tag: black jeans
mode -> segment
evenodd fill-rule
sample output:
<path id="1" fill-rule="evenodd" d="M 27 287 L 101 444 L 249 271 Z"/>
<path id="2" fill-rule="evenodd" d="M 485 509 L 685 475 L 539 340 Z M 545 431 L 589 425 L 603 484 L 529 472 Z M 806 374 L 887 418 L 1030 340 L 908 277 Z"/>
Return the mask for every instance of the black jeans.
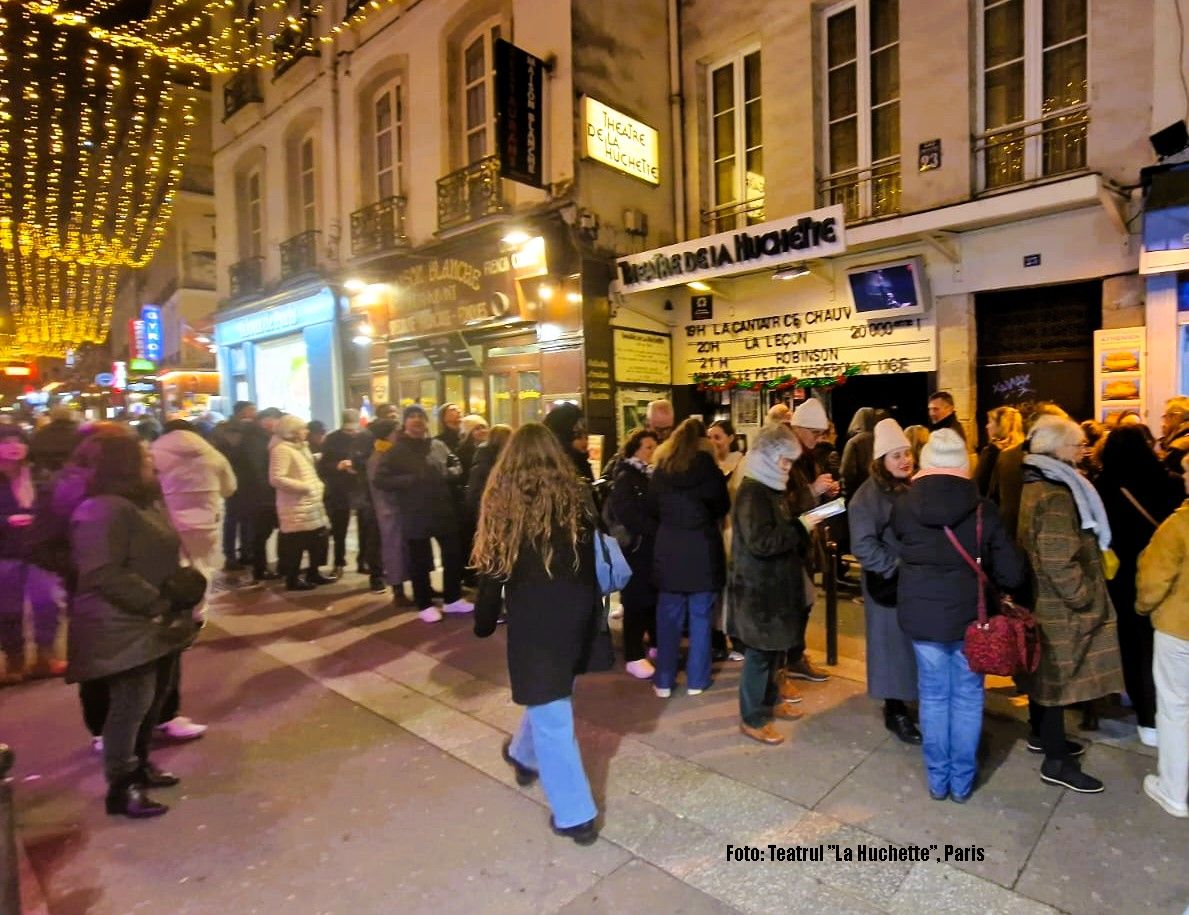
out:
<path id="1" fill-rule="evenodd" d="M 281 532 L 278 536 L 278 556 L 277 571 L 289 582 L 296 581 L 301 568 L 302 553 L 308 554 L 309 561 L 306 572 L 315 573 L 327 560 L 328 540 L 325 529 L 318 530 L 287 533 Z"/>
<path id="2" fill-rule="evenodd" d="M 382 552 L 382 539 L 374 509 L 367 507 L 358 509 L 357 518 L 359 545 L 358 561 L 367 565 L 370 575 L 375 576 L 382 576 L 384 572 L 384 566 Z"/>
<path id="3" fill-rule="evenodd" d="M 346 565 L 346 541 L 351 519 L 351 508 L 344 509 L 327 509 L 330 522 L 330 535 L 333 539 L 334 553 L 334 567 L 341 567 Z M 360 552 L 362 556 L 362 543 Z"/>
<path id="4" fill-rule="evenodd" d="M 252 527 L 252 562 L 254 574 L 258 577 L 268 570 L 267 544 L 272 534 L 279 525 L 275 504 L 271 506 L 259 506 L 254 511 Z"/>
<path id="5" fill-rule="evenodd" d="M 110 785 L 136 771 L 139 766 L 147 761 L 152 731 L 157 722 L 163 702 L 173 680 L 178 654 L 174 653 L 157 660 L 105 678 L 109 700 L 109 706 L 103 729 L 105 774 Z"/>
<path id="6" fill-rule="evenodd" d="M 1029 718 L 1032 734 L 1038 738 L 1043 749 L 1046 760 L 1064 760 L 1067 754 L 1064 718 L 1065 710 L 1064 706 L 1044 706 L 1030 700 L 1029 705 Z"/>
<path id="7" fill-rule="evenodd" d="M 434 564 L 431 538 L 406 539 L 406 545 L 410 564 L 409 577 L 413 584 L 414 598 L 419 610 L 432 606 L 433 599 L 430 577 Z M 460 539 L 456 531 L 446 535 L 436 537 L 442 556 L 443 568 L 443 602 L 449 604 L 461 598 L 461 582 L 463 563 Z"/>
<path id="8" fill-rule="evenodd" d="M 777 699 L 777 692 L 773 678 L 780 665 L 782 652 L 764 650 L 747 647 L 739 684 L 740 715 L 743 722 L 750 727 L 762 727 L 771 718 L 769 709 Z"/>
<path id="9" fill-rule="evenodd" d="M 249 505 L 244 505 L 241 496 L 237 493 L 225 500 L 225 513 L 222 536 L 224 558 L 228 563 L 236 561 L 238 548 L 238 557 L 240 562 L 250 562 L 253 549 L 253 533 L 254 509 Z"/>
<path id="10" fill-rule="evenodd" d="M 106 678 L 79 682 L 79 697 L 85 725 L 92 736 L 97 737 L 103 734 L 110 704 L 108 682 Z M 178 716 L 180 709 L 180 685 L 181 655 L 179 654 L 173 668 L 173 676 L 165 694 L 157 719 L 156 724 L 163 724 Z"/>
<path id="11" fill-rule="evenodd" d="M 631 662 L 645 658 L 644 638 L 646 634 L 652 644 L 656 645 L 656 603 L 654 599 L 646 602 L 634 601 L 622 601 L 623 609 L 623 639 L 625 662 Z"/>
<path id="12" fill-rule="evenodd" d="M 1137 725 L 1154 729 L 1157 699 L 1153 673 L 1154 639 L 1154 630 L 1149 617 L 1138 615 L 1133 608 L 1117 607 L 1117 633 L 1125 688 L 1137 718 Z"/>

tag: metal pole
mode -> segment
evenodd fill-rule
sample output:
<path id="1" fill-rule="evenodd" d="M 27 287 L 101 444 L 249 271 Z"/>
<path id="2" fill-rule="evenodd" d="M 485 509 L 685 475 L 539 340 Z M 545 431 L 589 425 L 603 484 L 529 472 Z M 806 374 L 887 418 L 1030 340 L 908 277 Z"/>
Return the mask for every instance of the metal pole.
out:
<path id="1" fill-rule="evenodd" d="M 838 586 L 836 574 L 838 547 L 827 531 L 824 536 L 825 560 L 822 577 L 825 586 L 826 634 L 826 662 L 830 667 L 838 664 Z"/>
<path id="2" fill-rule="evenodd" d="M 0 915 L 20 915 L 21 908 L 19 884 L 18 861 L 15 828 L 15 815 L 13 803 L 12 781 L 8 774 L 14 762 L 14 754 L 6 744 L 0 744 Z"/>

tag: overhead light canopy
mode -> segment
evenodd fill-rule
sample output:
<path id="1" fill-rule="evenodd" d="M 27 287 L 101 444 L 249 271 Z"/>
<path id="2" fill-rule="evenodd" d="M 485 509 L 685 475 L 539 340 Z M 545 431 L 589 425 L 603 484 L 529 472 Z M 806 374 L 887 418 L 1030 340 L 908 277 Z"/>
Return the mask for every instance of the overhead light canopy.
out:
<path id="1" fill-rule="evenodd" d="M 790 265 L 776 270 L 772 275 L 772 280 L 791 280 L 808 275 L 810 271 L 806 267 L 799 265 Z"/>
<path id="2" fill-rule="evenodd" d="M 703 281 L 693 281 L 686 284 L 688 288 L 694 291 L 702 293 L 711 292 L 711 287 Z"/>

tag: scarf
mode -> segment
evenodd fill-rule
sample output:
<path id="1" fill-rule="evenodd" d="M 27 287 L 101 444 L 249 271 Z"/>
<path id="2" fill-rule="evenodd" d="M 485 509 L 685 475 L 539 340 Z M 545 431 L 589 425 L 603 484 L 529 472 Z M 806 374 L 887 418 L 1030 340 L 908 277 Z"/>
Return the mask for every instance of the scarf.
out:
<path id="1" fill-rule="evenodd" d="M 792 456 L 789 452 L 779 449 L 755 449 L 747 455 L 745 467 L 745 476 L 754 479 L 768 488 L 779 491 L 784 491 L 788 488 L 789 471 L 783 470 L 780 466 L 779 461 L 782 456 Z"/>
<path id="2" fill-rule="evenodd" d="M 653 465 L 648 464 L 637 457 L 633 456 L 626 459 L 626 463 L 640 471 L 648 477 L 652 476 L 654 469 Z"/>
<path id="3" fill-rule="evenodd" d="M 1093 531 L 1102 551 L 1109 549 L 1111 541 L 1111 532 L 1104 505 L 1099 494 L 1086 478 L 1072 466 L 1046 455 L 1029 454 L 1024 457 L 1024 465 L 1034 468 L 1050 481 L 1061 484 L 1069 488 L 1073 496 L 1081 522 L 1082 529 Z"/>

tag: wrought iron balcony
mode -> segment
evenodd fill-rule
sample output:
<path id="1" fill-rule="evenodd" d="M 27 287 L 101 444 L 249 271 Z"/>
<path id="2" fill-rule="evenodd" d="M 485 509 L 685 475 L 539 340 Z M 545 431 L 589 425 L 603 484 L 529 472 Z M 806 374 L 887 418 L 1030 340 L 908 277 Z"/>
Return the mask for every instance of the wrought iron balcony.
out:
<path id="1" fill-rule="evenodd" d="M 224 120 L 229 118 L 247 105 L 253 103 L 259 103 L 263 101 L 259 77 L 259 69 L 251 68 L 234 73 L 224 85 Z"/>
<path id="2" fill-rule="evenodd" d="M 439 231 L 456 227 L 502 211 L 505 206 L 497 156 L 488 156 L 441 178 L 437 181 L 438 223 Z"/>
<path id="3" fill-rule="evenodd" d="M 405 222 L 406 202 L 404 197 L 393 196 L 386 198 L 352 213 L 350 218 L 351 226 L 351 252 L 353 257 L 364 257 L 396 249 L 408 245 L 404 226 Z"/>
<path id="4" fill-rule="evenodd" d="M 714 234 L 738 229 L 765 221 L 765 199 L 761 197 L 722 205 L 711 210 L 702 212 L 701 221 L 704 234 Z"/>
<path id="5" fill-rule="evenodd" d="M 1088 105 L 1077 105 L 1048 114 L 1041 118 L 999 127 L 975 136 L 973 147 L 982 189 L 989 191 L 1085 169 L 1086 165 L 1086 145 L 1090 114 Z"/>
<path id="6" fill-rule="evenodd" d="M 263 288 L 263 258 L 259 256 L 244 259 L 231 265 L 229 269 L 231 298 L 238 298 L 259 291 Z"/>
<path id="7" fill-rule="evenodd" d="M 314 37 L 314 15 L 304 5 L 296 26 L 285 28 L 273 43 L 274 59 L 274 79 L 282 74 L 304 56 L 317 57 L 321 55 Z"/>
<path id="8" fill-rule="evenodd" d="M 898 156 L 877 162 L 870 168 L 851 169 L 831 176 L 818 183 L 822 205 L 842 204 L 844 208 L 846 222 L 851 223 L 897 215 L 900 211 L 901 181 L 900 160 Z"/>
<path id="9" fill-rule="evenodd" d="M 305 273 L 314 271 L 319 267 L 318 242 L 320 234 L 317 230 L 307 230 L 286 240 L 280 244 L 281 267 L 281 279 L 287 279 Z"/>

